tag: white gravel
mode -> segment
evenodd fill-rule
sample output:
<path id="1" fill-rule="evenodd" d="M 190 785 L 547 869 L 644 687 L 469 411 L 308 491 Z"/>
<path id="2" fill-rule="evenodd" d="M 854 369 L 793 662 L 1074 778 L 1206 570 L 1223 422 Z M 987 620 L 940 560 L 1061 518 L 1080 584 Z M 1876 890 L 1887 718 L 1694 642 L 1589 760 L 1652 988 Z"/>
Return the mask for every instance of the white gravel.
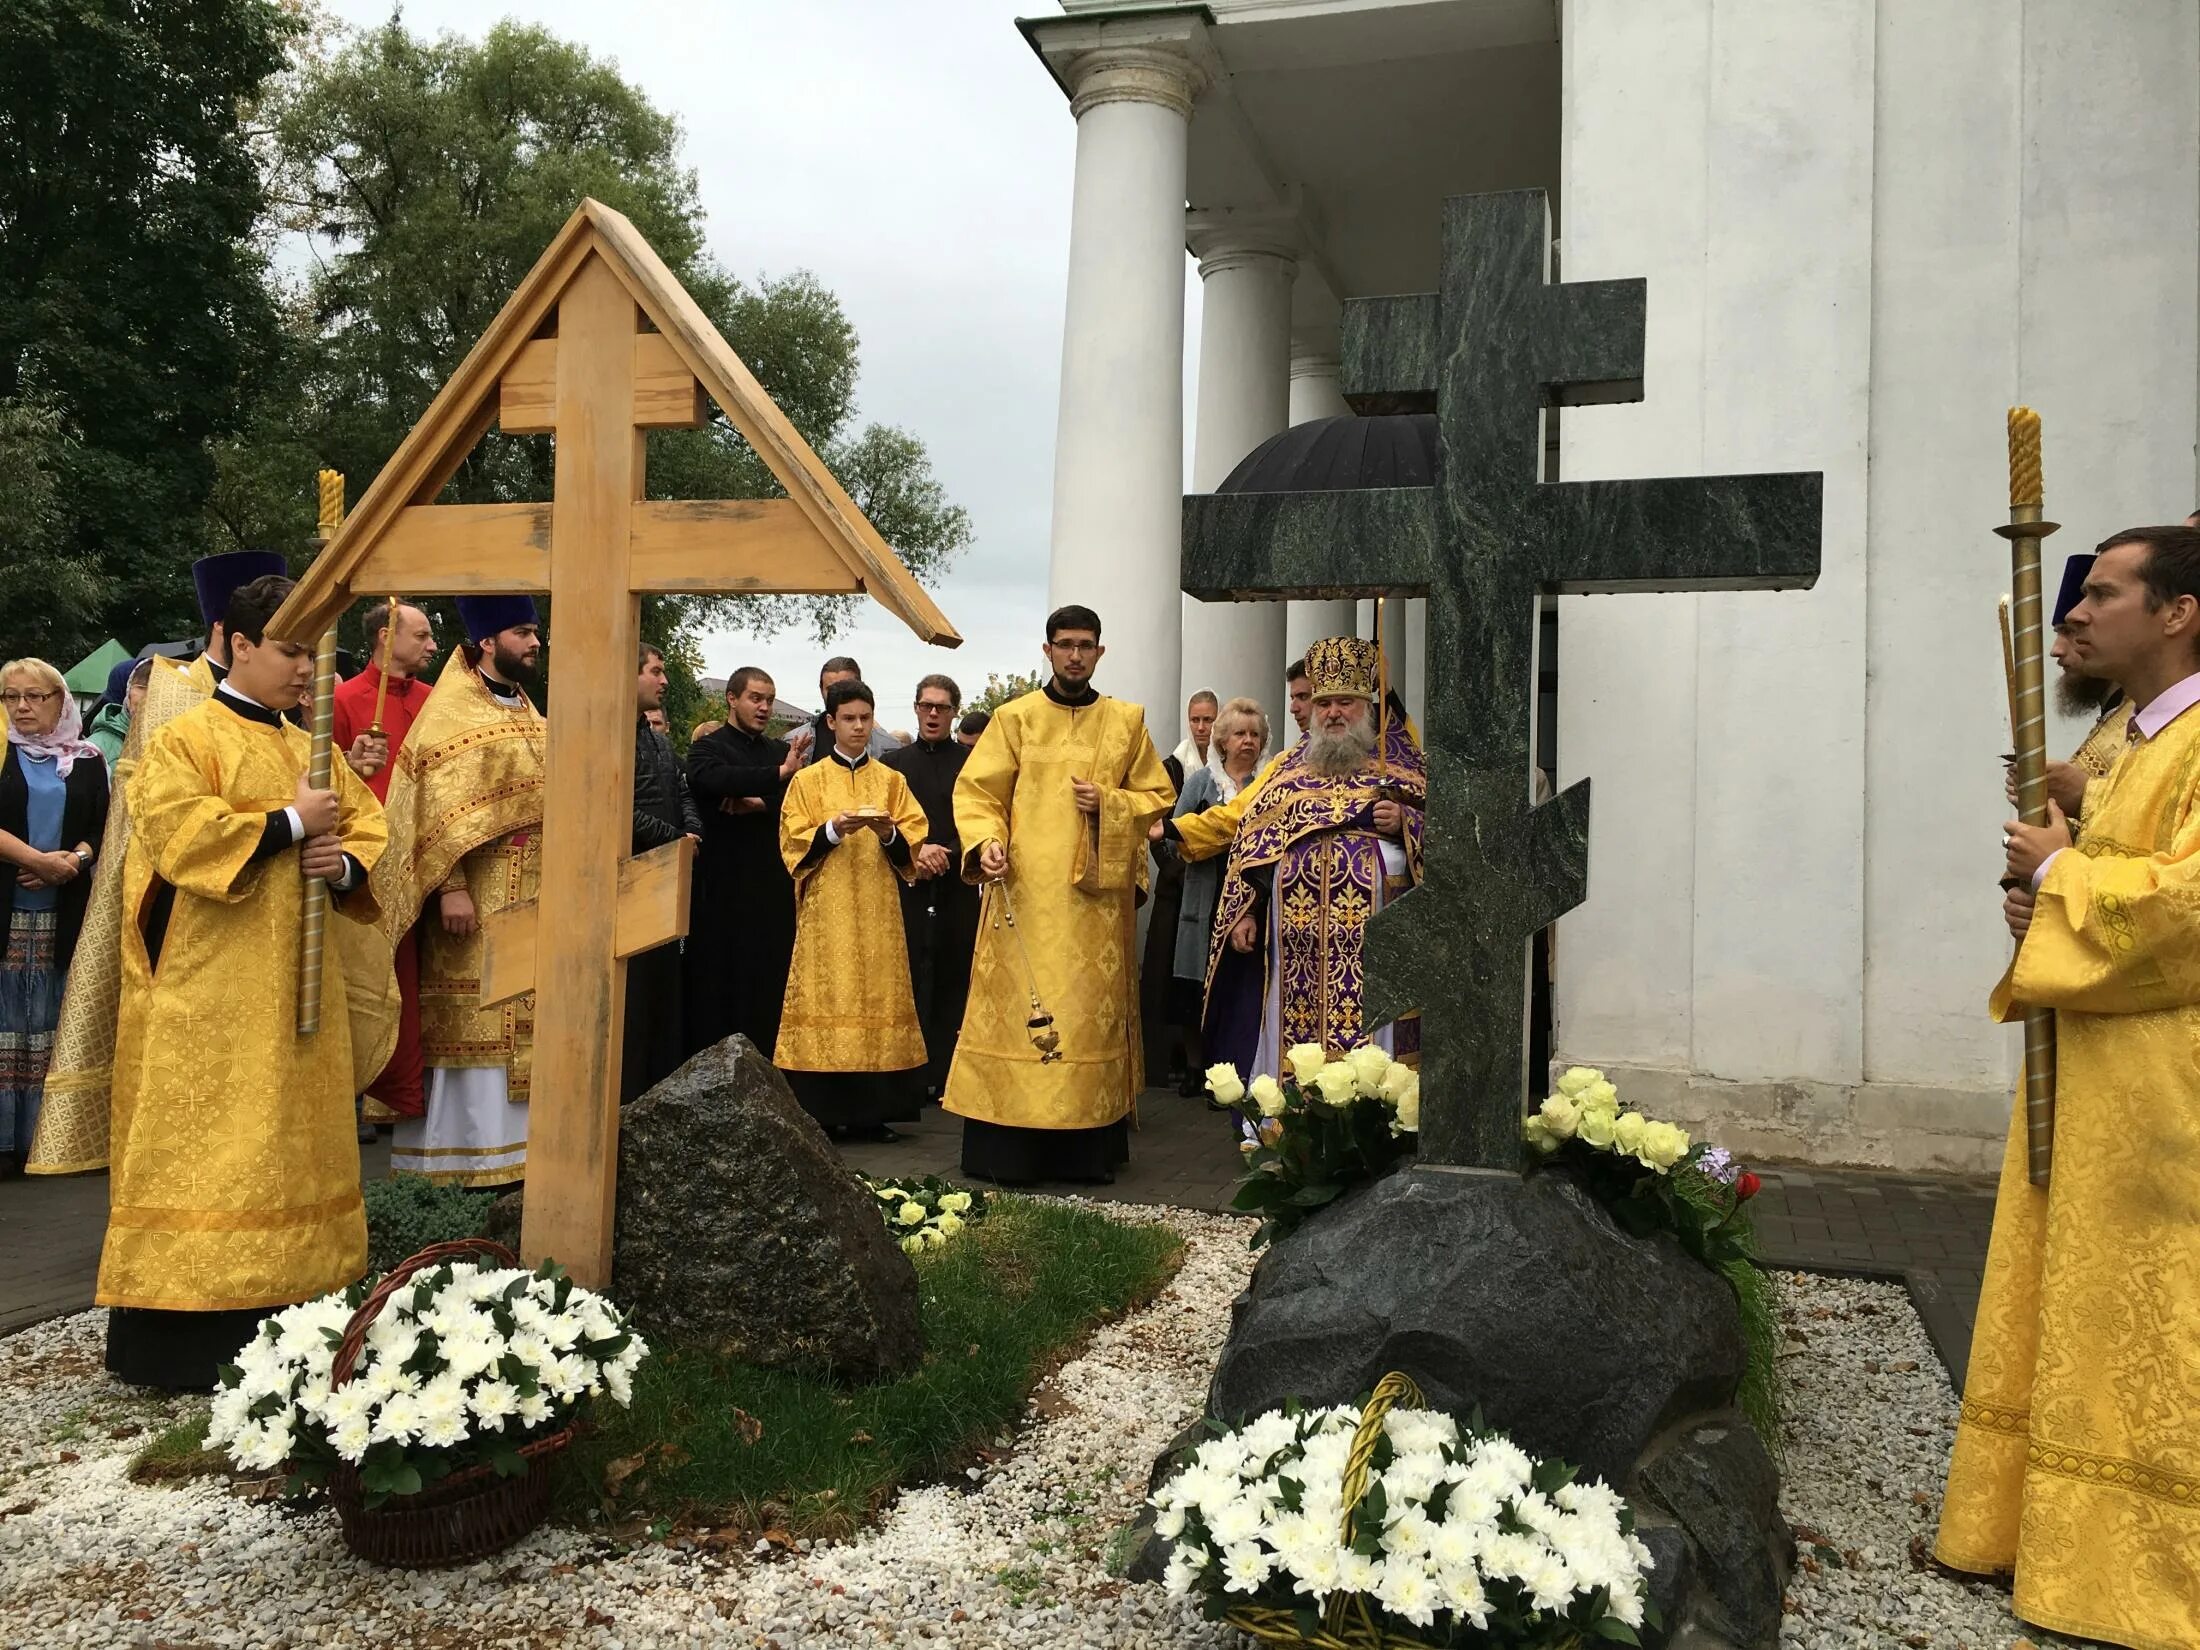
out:
<path id="1" fill-rule="evenodd" d="M 699 1644 L 803 1650 L 845 1646 L 1045 1647 L 1049 1650 L 1154 1650 L 1243 1644 L 1151 1588 L 1112 1579 L 1103 1560 L 1110 1535 L 1134 1513 L 1152 1457 L 1199 1411 L 1233 1298 L 1249 1269 L 1248 1222 L 1181 1211 L 1093 1205 L 1112 1215 L 1163 1220 L 1187 1237 L 1187 1262 L 1169 1289 L 1147 1310 L 1104 1330 L 1038 1394 L 1012 1452 L 969 1484 L 910 1491 L 856 1543 L 759 1557 L 645 1543 L 625 1552 L 575 1531 L 547 1528 L 495 1560 L 463 1570 L 414 1574 L 380 1571 L 345 1554 L 328 1511 L 299 1515 L 236 1497 L 218 1482 L 136 1487 L 124 1470 L 146 1437 L 190 1412 L 193 1400 L 147 1401 L 100 1371 L 103 1313 L 85 1313 L 0 1340 L 0 1645 L 24 1646 L 408 1645 L 422 1650 Z M 1790 1473 L 1782 1507 L 1806 1533 L 1782 1650 L 1901 1645 L 1953 1650 L 2071 1642 L 2016 1627 L 2002 1593 L 1918 1567 L 1912 1537 L 1930 1539 L 1955 1411 L 1954 1398 L 1903 1292 L 1895 1287 L 1799 1275 L 1787 1287 Z"/>

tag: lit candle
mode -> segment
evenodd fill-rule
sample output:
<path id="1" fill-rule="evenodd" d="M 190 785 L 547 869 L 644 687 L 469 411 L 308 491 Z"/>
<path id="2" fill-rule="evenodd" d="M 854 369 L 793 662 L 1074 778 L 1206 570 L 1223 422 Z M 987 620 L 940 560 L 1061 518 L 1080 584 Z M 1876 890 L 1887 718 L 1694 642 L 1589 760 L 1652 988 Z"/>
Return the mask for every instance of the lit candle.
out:
<path id="1" fill-rule="evenodd" d="M 2010 409 L 2007 416 L 2010 478 L 2010 499 L 2012 506 L 2039 506 L 2044 498 L 2041 451 L 2041 419 L 2035 410 L 2021 406 Z"/>

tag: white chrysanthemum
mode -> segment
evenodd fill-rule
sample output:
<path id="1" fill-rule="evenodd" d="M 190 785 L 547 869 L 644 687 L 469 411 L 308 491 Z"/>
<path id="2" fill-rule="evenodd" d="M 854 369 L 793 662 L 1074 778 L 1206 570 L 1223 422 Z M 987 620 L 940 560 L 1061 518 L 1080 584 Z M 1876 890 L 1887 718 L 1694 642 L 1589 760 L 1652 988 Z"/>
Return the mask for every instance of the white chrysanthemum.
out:
<path id="1" fill-rule="evenodd" d="M 578 1345 L 584 1334 L 584 1326 L 578 1313 L 569 1310 L 563 1313 L 553 1314 L 543 1332 L 550 1345 L 560 1352 L 568 1352 Z"/>
<path id="2" fill-rule="evenodd" d="M 230 1441 L 246 1423 L 254 1395 L 241 1386 L 237 1388 L 225 1388 L 218 1390 L 212 1401 L 208 1433 L 209 1446 L 220 1446 Z"/>
<path id="3" fill-rule="evenodd" d="M 1344 1549 L 1332 1538 L 1286 1561 L 1295 1581 L 1295 1591 L 1319 1599 L 1339 1590 L 1341 1584 Z"/>
<path id="4" fill-rule="evenodd" d="M 554 1413 L 552 1404 L 547 1394 L 539 1391 L 521 1398 L 518 1410 L 519 1418 L 530 1427 L 549 1420 Z"/>
<path id="5" fill-rule="evenodd" d="M 442 1343 L 440 1351 L 449 1373 L 461 1380 L 469 1380 L 493 1370 L 501 1357 L 500 1343 L 491 1330 L 483 1329 L 470 1329 Z"/>
<path id="6" fill-rule="evenodd" d="M 1530 1491 L 1515 1498 L 1513 1513 L 1518 1522 L 1538 1534 L 1549 1537 L 1561 1528 L 1564 1515 L 1550 1499 L 1538 1492 Z"/>
<path id="7" fill-rule="evenodd" d="M 1470 1568 L 1448 1568 L 1440 1572 L 1437 1583 L 1445 1609 L 1479 1629 L 1486 1628 L 1489 1615 L 1489 1603 L 1480 1577 Z"/>
<path id="8" fill-rule="evenodd" d="M 330 1429 L 328 1441 L 340 1458 L 355 1465 L 361 1461 L 371 1441 L 372 1429 L 368 1418 L 363 1415 L 349 1419 Z"/>
<path id="9" fill-rule="evenodd" d="M 331 1390 L 313 1406 L 313 1411 L 324 1424 L 332 1428 L 366 1417 L 374 1401 L 358 1382 L 353 1382 L 342 1387 Z"/>
<path id="10" fill-rule="evenodd" d="M 1249 1464 L 1255 1466 L 1295 1440 L 1296 1422 L 1280 1410 L 1267 1412 L 1252 1423 L 1241 1434 Z"/>
<path id="11" fill-rule="evenodd" d="M 619 1363 L 611 1363 L 603 1366 L 602 1371 L 604 1388 L 615 1401 L 622 1406 L 630 1405 L 632 1397 L 632 1379 L 627 1369 Z"/>
<path id="12" fill-rule="evenodd" d="M 1574 1590 L 1572 1573 L 1564 1560 L 1547 1546 L 1536 1542 L 1536 1549 L 1517 1573 L 1517 1577 L 1535 1607 L 1542 1610 L 1560 1610 L 1568 1603 Z"/>
<path id="13" fill-rule="evenodd" d="M 1259 1502 L 1251 1497 L 1239 1496 L 1218 1508 L 1207 1524 L 1210 1537 L 1224 1549 L 1255 1540 L 1261 1534 L 1265 1520 L 1263 1510 Z"/>
<path id="14" fill-rule="evenodd" d="M 373 1424 L 373 1437 L 376 1442 L 391 1441 L 402 1443 L 410 1443 L 419 1430 L 423 1420 L 419 1396 L 412 1393 L 401 1391 L 392 1395 L 381 1405 Z"/>
<path id="15" fill-rule="evenodd" d="M 1613 1590 L 1609 1598 L 1608 1607 L 1609 1612 L 1630 1628 L 1641 1628 L 1645 1618 L 1645 1601 L 1643 1592 L 1635 1589 Z"/>
<path id="16" fill-rule="evenodd" d="M 1386 1569 L 1384 1561 L 1359 1552 L 1347 1549 L 1339 1559 L 1339 1576 L 1341 1590 L 1371 1596 L 1377 1592 L 1382 1584 Z"/>
<path id="17" fill-rule="evenodd" d="M 1198 1578 L 1199 1566 L 1193 1563 L 1189 1554 L 1184 1548 L 1177 1548 L 1164 1569 L 1163 1583 L 1168 1596 L 1180 1598 L 1189 1594 Z"/>
<path id="18" fill-rule="evenodd" d="M 1294 1514 L 1286 1514 L 1276 1520 L 1266 1537 L 1267 1542 L 1294 1571 L 1314 1551 L 1336 1545 L 1336 1524 L 1316 1520 L 1304 1511 Z"/>
<path id="19" fill-rule="evenodd" d="M 1194 1452 L 1194 1464 L 1212 1474 L 1224 1474 L 1234 1477 L 1240 1475 L 1247 1453 L 1244 1444 L 1237 1435 L 1225 1435 L 1202 1442 Z"/>
<path id="20" fill-rule="evenodd" d="M 377 1359 L 365 1366 L 363 1373 L 357 1373 L 352 1384 L 363 1387 L 370 1399 L 377 1402 L 385 1401 L 400 1393 L 414 1391 L 417 1385 L 415 1378 L 405 1373 L 397 1362 Z"/>
<path id="21" fill-rule="evenodd" d="M 1154 1528 L 1157 1535 L 1165 1541 L 1174 1541 L 1181 1535 L 1186 1521 L 1186 1514 L 1182 1505 L 1164 1504 L 1157 1495 L 1153 1503 L 1157 1509 Z"/>
<path id="22" fill-rule="evenodd" d="M 468 1399 L 468 1407 L 473 1415 L 487 1430 L 501 1430 L 506 1419 L 517 1414 L 520 1402 L 519 1394 L 512 1385 L 500 1379 L 493 1378 L 476 1383 Z"/>
<path id="23" fill-rule="evenodd" d="M 1402 1454 L 1438 1451 L 1457 1442 L 1458 1434 L 1457 1424 L 1450 1416 L 1438 1411 L 1393 1409 L 1385 1419 L 1385 1431 L 1396 1451 Z"/>
<path id="24" fill-rule="evenodd" d="M 238 1466 L 247 1470 L 267 1470 L 279 1465 L 289 1456 L 292 1433 L 281 1417 L 272 1417 L 265 1422 L 244 1428 L 231 1448 L 231 1456 Z"/>
<path id="25" fill-rule="evenodd" d="M 1427 1499 L 1443 1476 L 1445 1464 L 1441 1455 L 1431 1451 L 1398 1454 L 1382 1475 L 1386 1495 L 1394 1505 L 1401 1501 L 1423 1502 Z"/>
<path id="26" fill-rule="evenodd" d="M 1427 1547 L 1428 1556 L 1437 1564 L 1449 1569 L 1470 1568 L 1480 1556 L 1493 1531 L 1489 1525 L 1453 1518 L 1448 1507 L 1445 1522 L 1435 1528 Z"/>
<path id="27" fill-rule="evenodd" d="M 1494 1526 L 1501 1504 L 1500 1498 L 1485 1485 L 1470 1479 L 1455 1484 L 1446 1506 L 1446 1524 L 1463 1524 L 1475 1527 Z"/>
<path id="28" fill-rule="evenodd" d="M 1498 1532 L 1486 1541 L 1479 1562 L 1484 1573 L 1493 1579 L 1524 1580 L 1528 1570 L 1548 1553 L 1548 1549 L 1534 1537 L 1508 1532 Z"/>
<path id="29" fill-rule="evenodd" d="M 1437 1529 L 1418 1505 L 1407 1505 L 1388 1523 L 1382 1538 L 1385 1551 L 1392 1555 L 1418 1556 L 1429 1551 Z"/>
<path id="30" fill-rule="evenodd" d="M 1493 1437 L 1482 1441 L 1477 1450 L 1477 1464 L 1488 1464 L 1508 1489 L 1526 1489 L 1532 1480 L 1533 1462 L 1527 1453 L 1509 1439 Z"/>
<path id="31" fill-rule="evenodd" d="M 509 1340 L 507 1350 L 540 1378 L 544 1376 L 555 1358 L 551 1345 L 541 1332 L 521 1327 Z"/>
<path id="32" fill-rule="evenodd" d="M 1273 1570 L 1276 1560 L 1253 1541 L 1247 1540 L 1225 1545 L 1223 1555 L 1224 1591 L 1250 1594 L 1256 1592 Z"/>
<path id="33" fill-rule="evenodd" d="M 1387 1612 L 1416 1626 L 1428 1627 L 1433 1621 L 1439 1602 L 1436 1586 L 1426 1572 L 1416 1565 L 1392 1563 L 1387 1566 L 1382 1584 L 1376 1595 L 1378 1601 Z"/>

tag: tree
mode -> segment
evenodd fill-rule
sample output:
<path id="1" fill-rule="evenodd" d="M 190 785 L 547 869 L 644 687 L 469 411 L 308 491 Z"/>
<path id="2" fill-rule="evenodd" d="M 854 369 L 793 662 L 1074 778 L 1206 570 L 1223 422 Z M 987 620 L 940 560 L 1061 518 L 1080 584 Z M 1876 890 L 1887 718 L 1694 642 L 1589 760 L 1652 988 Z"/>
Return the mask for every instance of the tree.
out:
<path id="1" fill-rule="evenodd" d="M 0 406 L 8 407 L 11 464 L 30 463 L 50 486 L 36 563 L 13 566 L 24 510 L 11 506 L 0 655 L 31 650 L 66 660 L 113 632 L 135 641 L 196 631 L 186 567 L 201 545 L 201 513 L 215 476 L 207 445 L 238 428 L 247 385 L 278 349 L 277 321 L 255 235 L 266 197 L 242 117 L 264 82 L 280 68 L 297 19 L 273 0 L 200 0 L 185 6 L 120 0 L 0 0 L 0 316 Z"/>
<path id="2" fill-rule="evenodd" d="M 1021 673 L 993 673 L 989 675 L 984 689 L 972 699 L 966 710 L 990 714 L 1009 701 L 1040 689 L 1044 683 L 1036 671 Z"/>
<path id="3" fill-rule="evenodd" d="M 273 123 L 280 222 L 309 236 L 317 255 L 298 310 L 308 364 L 295 405 L 261 419 L 262 439 L 225 455 L 221 504 L 241 525 L 277 513 L 268 496 L 277 478 L 311 473 L 299 443 L 361 483 L 377 471 L 583 196 L 592 195 L 628 215 L 919 577 L 941 570 L 971 538 L 967 514 L 947 501 L 920 442 L 892 428 L 853 429 L 858 340 L 834 296 L 807 272 L 747 284 L 705 255 L 694 173 L 682 164 L 678 121 L 656 109 L 609 64 L 541 29 L 500 22 L 483 39 L 417 39 L 395 19 L 299 72 Z M 657 498 L 768 497 L 780 492 L 759 459 L 720 415 L 702 430 L 652 432 L 648 452 L 648 493 Z M 688 653 L 677 644 L 708 622 L 769 631 L 808 617 L 823 640 L 847 618 L 848 600 L 674 598 L 651 602 L 645 620 L 677 678 Z M 479 502 L 549 497 L 551 440 L 491 433 L 456 474 L 446 497 Z"/>

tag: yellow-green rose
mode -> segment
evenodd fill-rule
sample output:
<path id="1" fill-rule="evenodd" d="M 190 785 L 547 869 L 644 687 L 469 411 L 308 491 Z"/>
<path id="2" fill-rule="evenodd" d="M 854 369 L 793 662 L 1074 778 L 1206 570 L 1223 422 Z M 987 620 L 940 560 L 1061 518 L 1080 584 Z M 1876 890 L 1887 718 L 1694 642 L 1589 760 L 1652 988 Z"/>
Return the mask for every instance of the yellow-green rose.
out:
<path id="1" fill-rule="evenodd" d="M 1327 1060 L 1326 1050 L 1319 1044 L 1302 1043 L 1288 1049 L 1285 1054 L 1285 1060 L 1297 1082 L 1303 1086 L 1312 1082 Z"/>
<path id="2" fill-rule="evenodd" d="M 1556 1086 L 1559 1093 L 1570 1099 L 1576 1099 L 1593 1084 L 1603 1081 L 1603 1072 L 1594 1068 L 1576 1066 L 1568 1069 L 1561 1077 Z"/>
<path id="3" fill-rule="evenodd" d="M 1547 1154 L 1556 1151 L 1560 1143 L 1551 1133 L 1540 1114 L 1528 1116 L 1525 1125 L 1525 1137 L 1528 1144 L 1538 1152 Z"/>
<path id="4" fill-rule="evenodd" d="M 1599 1149 L 1609 1149 L 1614 1143 L 1615 1120 L 1609 1113 L 1599 1110 L 1581 1112 L 1578 1125 L 1578 1136 L 1586 1143 Z"/>
<path id="5" fill-rule="evenodd" d="M 903 1253 L 912 1256 L 919 1254 L 925 1247 L 920 1236 L 913 1234 L 901 1239 L 899 1245 Z"/>
<path id="6" fill-rule="evenodd" d="M 1419 1087 L 1417 1074 L 1397 1103 L 1395 1113 L 1395 1125 L 1400 1132 L 1417 1132 L 1419 1119 Z"/>
<path id="7" fill-rule="evenodd" d="M 1332 1105 L 1343 1105 L 1355 1097 L 1358 1085 L 1351 1067 L 1341 1060 L 1324 1064 L 1316 1074 L 1314 1082 L 1323 1099 Z"/>
<path id="8" fill-rule="evenodd" d="M 1576 1134 L 1580 1120 L 1580 1112 L 1573 1102 L 1561 1094 L 1553 1094 L 1543 1102 L 1538 1114 L 1538 1119 L 1554 1139 L 1560 1141 L 1572 1138 Z"/>
<path id="9" fill-rule="evenodd" d="M 945 1193 L 939 1200 L 941 1209 L 945 1212 L 960 1215 L 968 1211 L 972 1203 L 971 1193 L 960 1191 Z"/>
<path id="10" fill-rule="evenodd" d="M 1687 1133 L 1674 1125 L 1655 1121 L 1645 1128 L 1638 1152 L 1639 1161 L 1661 1173 L 1669 1171 L 1689 1150 L 1690 1139 Z"/>
<path id="11" fill-rule="evenodd" d="M 1417 1088 L 1418 1078 L 1414 1068 L 1399 1062 L 1394 1061 L 1385 1073 L 1382 1088 L 1382 1099 L 1394 1107 L 1409 1088 Z"/>
<path id="12" fill-rule="evenodd" d="M 1616 1087 L 1607 1080 L 1599 1076 L 1596 1081 L 1586 1087 L 1577 1098 L 1582 1107 L 1616 1112 L 1618 1108 Z"/>
<path id="13" fill-rule="evenodd" d="M 1345 1062 L 1353 1073 L 1359 1094 L 1364 1097 L 1375 1098 L 1381 1094 L 1383 1080 L 1392 1063 L 1388 1054 L 1378 1045 L 1370 1043 L 1351 1050 L 1345 1057 Z"/>
<path id="14" fill-rule="evenodd" d="M 1280 1116 L 1286 1108 L 1286 1097 L 1279 1083 L 1274 1077 L 1264 1074 L 1255 1078 L 1249 1089 L 1250 1098 L 1263 1117 L 1272 1118 Z"/>
<path id="15" fill-rule="evenodd" d="M 950 1212 L 943 1212 L 937 1219 L 934 1227 L 944 1238 L 954 1236 L 965 1228 L 966 1222 L 957 1214 Z"/>
<path id="16" fill-rule="evenodd" d="M 902 1204 L 896 1215 L 898 1223 L 905 1226 L 919 1226 L 927 1219 L 927 1212 L 921 1203 L 910 1201 Z"/>
<path id="17" fill-rule="evenodd" d="M 924 1247 L 929 1249 L 941 1247 L 946 1241 L 946 1236 L 938 1226 L 925 1228 L 920 1235 Z"/>
<path id="18" fill-rule="evenodd" d="M 1632 1111 L 1619 1116 L 1613 1127 L 1613 1143 L 1619 1151 L 1632 1154 L 1639 1152 L 1648 1124 L 1642 1113 Z"/>
<path id="19" fill-rule="evenodd" d="M 1206 1071 L 1206 1088 L 1217 1101 L 1226 1106 L 1234 1106 L 1245 1097 L 1245 1089 L 1234 1065 L 1224 1062 L 1211 1065 Z"/>

